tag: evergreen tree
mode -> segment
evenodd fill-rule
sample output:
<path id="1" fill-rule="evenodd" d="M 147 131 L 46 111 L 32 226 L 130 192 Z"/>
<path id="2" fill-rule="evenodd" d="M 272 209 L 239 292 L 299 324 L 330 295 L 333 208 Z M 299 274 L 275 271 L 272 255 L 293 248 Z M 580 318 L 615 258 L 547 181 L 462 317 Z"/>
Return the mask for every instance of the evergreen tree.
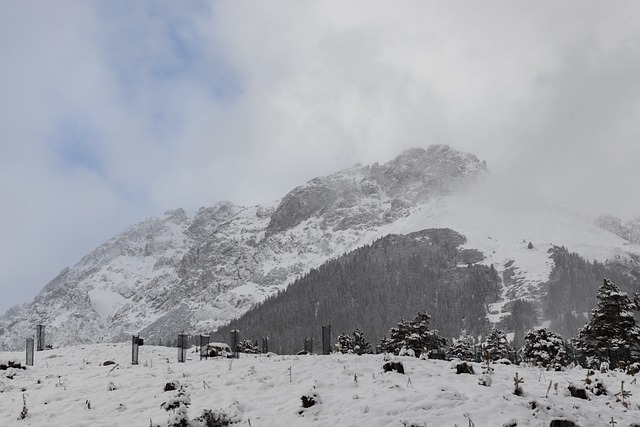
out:
<path id="1" fill-rule="evenodd" d="M 591 311 L 598 303 L 596 296 L 599 288 L 603 282 L 603 277 L 607 277 L 622 290 L 632 294 L 640 288 L 640 276 L 634 273 L 631 266 L 616 260 L 612 260 L 604 264 L 595 261 L 591 262 L 574 253 L 570 253 L 565 247 L 554 247 L 551 251 L 551 255 L 554 265 L 547 283 L 547 294 L 543 301 L 546 317 L 551 320 L 549 329 L 565 337 L 577 336 L 581 327 L 587 322 L 583 314 Z"/>
<path id="2" fill-rule="evenodd" d="M 509 345 L 505 333 L 501 330 L 494 327 L 490 332 L 484 344 L 483 355 L 484 358 L 492 361 L 508 357 Z"/>
<path id="3" fill-rule="evenodd" d="M 347 354 L 353 352 L 353 341 L 351 336 L 348 333 L 344 332 L 338 336 L 337 342 L 335 345 L 336 352 Z"/>
<path id="4" fill-rule="evenodd" d="M 385 352 L 395 354 L 397 355 L 404 346 L 405 348 L 405 339 L 409 332 L 409 322 L 403 319 L 402 319 L 397 323 L 396 327 L 392 327 L 389 331 L 390 336 L 389 338 L 383 337 L 381 344 L 381 350 Z"/>
<path id="5" fill-rule="evenodd" d="M 260 354 L 261 350 L 257 343 L 253 343 L 248 339 L 247 339 L 240 341 L 237 346 L 238 352 L 250 354 Z"/>
<path id="6" fill-rule="evenodd" d="M 373 353 L 369 342 L 365 341 L 363 332 L 357 328 L 353 334 L 353 352 L 359 355 Z"/>
<path id="7" fill-rule="evenodd" d="M 471 337 L 467 335 L 455 341 L 450 348 L 450 352 L 451 356 L 459 359 L 465 361 L 474 361 L 474 353 L 472 347 L 473 342 Z"/>
<path id="8" fill-rule="evenodd" d="M 578 337 L 579 346 L 592 361 L 602 362 L 599 349 L 615 350 L 620 349 L 630 349 L 636 351 L 640 350 L 640 330 L 633 315 L 636 305 L 632 302 L 627 293 L 623 292 L 613 283 L 606 278 L 597 293 L 598 304 L 596 308 L 592 310 L 592 318 L 580 331 Z"/>
<path id="9" fill-rule="evenodd" d="M 558 370 L 562 367 L 568 365 L 568 360 L 562 337 L 554 333 L 543 328 L 544 329 L 532 330 L 528 331 L 524 337 L 525 344 L 521 350 L 522 358 L 527 362 L 535 365 Z"/>
<path id="10" fill-rule="evenodd" d="M 390 329 L 390 338 L 382 341 L 381 346 L 382 350 L 396 354 L 406 354 L 406 352 L 412 352 L 417 357 L 423 354 L 429 355 L 431 353 L 442 349 L 446 344 L 446 339 L 439 336 L 437 331 L 429 330 L 429 320 L 432 318 L 426 313 L 418 313 L 412 321 L 408 321 L 401 319 L 397 326 Z"/>

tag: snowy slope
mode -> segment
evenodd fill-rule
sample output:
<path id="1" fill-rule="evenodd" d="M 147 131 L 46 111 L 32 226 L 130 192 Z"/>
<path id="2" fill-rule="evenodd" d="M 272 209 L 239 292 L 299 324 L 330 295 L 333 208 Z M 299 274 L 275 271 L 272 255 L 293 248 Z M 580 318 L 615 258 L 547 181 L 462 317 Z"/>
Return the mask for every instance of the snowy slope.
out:
<path id="1" fill-rule="evenodd" d="M 452 362 L 419 359 L 407 357 L 395 359 L 404 363 L 405 375 L 383 371 L 384 355 L 277 356 L 245 355 L 238 360 L 222 359 L 201 360 L 192 352 L 186 363 L 177 363 L 176 348 L 140 346 L 140 364 L 132 367 L 130 344 L 100 344 L 73 347 L 36 353 L 36 365 L 25 370 L 0 371 L 0 418 L 2 426 L 130 426 L 167 425 L 170 414 L 160 407 L 177 393 L 163 390 L 167 382 L 177 382 L 183 386 L 191 401 L 188 413 L 192 420 L 206 409 L 221 409 L 240 425 L 259 427 L 278 426 L 465 426 L 490 427 L 513 426 L 549 427 L 551 420 L 570 420 L 582 427 L 604 427 L 613 419 L 618 427 L 629 427 L 640 423 L 640 385 L 631 377 L 621 372 L 596 373 L 610 393 L 606 396 L 591 396 L 589 401 L 571 397 L 567 389 L 569 382 L 581 387 L 585 369 L 570 369 L 564 372 L 549 372 L 527 367 L 493 365 L 492 384 L 488 387 L 479 385 L 480 364 L 472 364 L 476 374 L 456 374 Z M 315 391 L 321 402 L 307 409 L 302 409 L 301 396 Z M 613 394 L 619 391 L 622 382 L 631 395 L 629 408 L 625 408 Z M 515 373 L 523 379 L 523 397 L 512 394 Z M 9 359 L 23 360 L 23 353 L 0 353 L 0 362 Z M 28 411 L 25 419 L 18 420 L 25 397 Z M 114 361 L 117 365 L 101 366 L 106 360 Z"/>
<path id="2" fill-rule="evenodd" d="M 471 192 L 465 192 L 441 199 L 434 203 L 417 206 L 410 215 L 383 228 L 383 232 L 403 234 L 431 227 L 446 227 L 454 229 L 468 238 L 465 247 L 480 250 L 485 256 L 484 264 L 493 266 L 502 273 L 508 265 L 515 273 L 514 282 L 503 289 L 503 300 L 495 305 L 492 311 L 499 312 L 503 304 L 516 298 L 539 299 L 542 283 L 548 280 L 553 264 L 547 251 L 555 246 L 563 246 L 589 260 L 603 261 L 617 259 L 629 259 L 633 255 L 640 255 L 640 245 L 632 243 L 596 225 L 594 217 L 559 204 L 540 202 L 529 202 L 507 207 L 485 193 L 489 189 L 480 187 Z M 490 316 L 491 321 L 497 321 L 500 316 Z M 533 245 L 532 249 L 527 248 L 529 243 Z"/>
<path id="3" fill-rule="evenodd" d="M 0 319 L 0 348 L 21 348 L 25 337 L 31 335 L 35 324 L 46 324 L 52 345 L 123 340 L 132 332 L 139 332 L 153 342 L 172 340 L 180 331 L 210 331 L 238 316 L 260 301 L 284 288 L 298 277 L 327 260 L 371 241 L 378 233 L 379 228 L 407 215 L 411 207 L 426 203 L 437 197 L 454 193 L 478 180 L 486 171 L 486 166 L 473 155 L 456 151 L 446 146 L 433 146 L 426 150 L 412 148 L 384 165 L 358 166 L 324 177 L 314 179 L 292 191 L 271 205 L 241 207 L 225 201 L 191 214 L 180 209 L 135 225 L 89 254 L 71 269 L 66 269 L 42 290 L 33 303 L 12 309 Z"/>

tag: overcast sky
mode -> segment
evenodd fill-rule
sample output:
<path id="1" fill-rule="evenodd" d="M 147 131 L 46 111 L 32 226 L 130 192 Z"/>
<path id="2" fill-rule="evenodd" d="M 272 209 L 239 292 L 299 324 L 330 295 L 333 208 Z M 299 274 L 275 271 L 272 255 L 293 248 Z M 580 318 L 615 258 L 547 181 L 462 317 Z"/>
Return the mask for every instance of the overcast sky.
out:
<path id="1" fill-rule="evenodd" d="M 0 312 L 15 304 L 28 301 L 64 267 L 73 265 L 86 253 L 135 222 L 176 207 L 195 209 L 225 200 L 248 206 L 278 199 L 295 186 L 352 165 L 388 161 L 406 148 L 441 143 L 476 154 L 504 184 L 503 191 L 548 195 L 629 219 L 640 213 L 640 2 L 578 1 L 300 1 L 28 1 L 0 1 Z"/>

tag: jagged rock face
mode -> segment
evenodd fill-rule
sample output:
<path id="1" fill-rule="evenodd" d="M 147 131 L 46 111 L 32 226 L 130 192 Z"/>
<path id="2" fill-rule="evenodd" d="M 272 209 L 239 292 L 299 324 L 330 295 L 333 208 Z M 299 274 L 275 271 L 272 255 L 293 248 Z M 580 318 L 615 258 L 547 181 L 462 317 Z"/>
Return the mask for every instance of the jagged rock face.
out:
<path id="1" fill-rule="evenodd" d="M 378 236 L 380 228 L 410 214 L 411 209 L 437 195 L 450 194 L 477 180 L 486 172 L 486 165 L 473 156 L 440 145 L 422 149 L 411 149 L 384 165 L 359 166 L 313 180 L 293 190 L 275 205 L 243 207 L 224 202 L 191 213 L 178 209 L 135 225 L 90 253 L 72 268 L 64 270 L 44 288 L 32 303 L 11 309 L 0 320 L 0 348 L 21 348 L 25 337 L 32 335 L 36 324 L 46 324 L 50 342 L 56 346 L 77 343 L 123 340 L 139 332 L 150 342 L 172 342 L 178 332 L 206 332 L 211 331 L 247 311 L 251 306 L 284 288 L 296 278 L 329 259 L 368 243 Z"/>
<path id="2" fill-rule="evenodd" d="M 620 219 L 609 215 L 604 215 L 596 219 L 596 225 L 626 240 L 631 243 L 640 244 L 640 216 L 623 224 Z"/>
<path id="3" fill-rule="evenodd" d="M 338 193 L 321 179 L 314 179 L 304 186 L 296 188 L 285 196 L 274 213 L 267 231 L 268 235 L 287 230 L 296 226 L 305 220 L 316 214 L 321 214 L 323 209 L 329 208 L 339 197 Z"/>
<path id="4" fill-rule="evenodd" d="M 416 203 L 428 200 L 431 196 L 450 194 L 477 180 L 486 170 L 486 164 L 481 162 L 473 155 L 456 151 L 445 145 L 433 145 L 426 150 L 418 148 L 407 150 L 395 159 L 383 165 L 356 167 L 341 173 L 322 178 L 317 178 L 302 186 L 295 189 L 284 197 L 275 211 L 267 228 L 267 236 L 290 229 L 315 215 L 323 215 L 326 219 L 325 226 L 345 229 L 363 224 L 391 222 L 401 216 L 403 211 Z M 371 213 L 370 206 L 388 203 L 387 209 L 379 219 Z"/>

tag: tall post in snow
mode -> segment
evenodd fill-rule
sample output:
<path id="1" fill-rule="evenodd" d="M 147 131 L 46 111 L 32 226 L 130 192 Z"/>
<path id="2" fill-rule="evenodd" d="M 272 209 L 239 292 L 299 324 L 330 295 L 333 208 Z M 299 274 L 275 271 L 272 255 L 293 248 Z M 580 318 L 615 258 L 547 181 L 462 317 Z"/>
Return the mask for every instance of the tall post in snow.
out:
<path id="1" fill-rule="evenodd" d="M 239 330 L 235 329 L 231 331 L 231 338 L 232 346 L 231 348 L 233 355 L 234 358 L 239 358 L 239 348 L 238 350 L 239 344 Z"/>
<path id="2" fill-rule="evenodd" d="M 208 352 L 208 348 L 210 340 L 210 336 L 208 335 L 204 335 L 200 334 L 199 336 L 200 356 L 200 361 L 204 358 L 208 358 L 209 353 Z"/>
<path id="3" fill-rule="evenodd" d="M 139 352 L 139 348 L 140 342 L 139 336 L 134 335 L 133 337 L 132 335 L 132 365 L 138 365 Z"/>
<path id="4" fill-rule="evenodd" d="M 26 363 L 24 363 L 28 366 L 33 366 L 34 364 L 34 339 L 32 338 L 27 338 L 26 341 Z"/>
<path id="5" fill-rule="evenodd" d="M 185 334 L 178 334 L 178 362 L 181 363 L 185 363 L 186 361 L 187 350 L 188 342 L 188 336 Z"/>
<path id="6" fill-rule="evenodd" d="M 331 325 L 322 325 L 322 347 L 323 355 L 327 355 L 331 354 Z"/>
<path id="7" fill-rule="evenodd" d="M 39 323 L 36 327 L 36 350 L 39 351 L 43 351 L 45 348 L 45 326 Z"/>

